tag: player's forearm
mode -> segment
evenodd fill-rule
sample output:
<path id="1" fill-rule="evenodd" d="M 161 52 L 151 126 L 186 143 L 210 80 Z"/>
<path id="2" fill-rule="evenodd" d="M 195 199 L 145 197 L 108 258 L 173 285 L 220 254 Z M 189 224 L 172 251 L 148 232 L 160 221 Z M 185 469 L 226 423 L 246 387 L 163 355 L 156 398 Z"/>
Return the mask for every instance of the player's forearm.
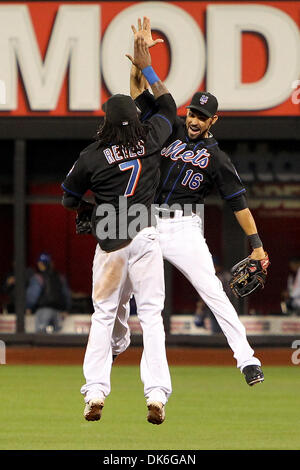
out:
<path id="1" fill-rule="evenodd" d="M 249 209 L 247 208 L 242 210 L 234 212 L 236 218 L 239 224 L 247 236 L 250 244 L 253 250 L 254 254 L 259 257 L 263 257 L 265 252 L 264 251 L 262 242 L 259 237 L 256 224 L 254 219 Z"/>
<path id="2" fill-rule="evenodd" d="M 147 66 L 146 68 L 142 69 L 142 73 L 151 87 L 158 108 L 157 112 L 162 114 L 166 116 L 169 120 L 172 125 L 175 121 L 177 109 L 176 104 L 172 96 L 169 92 L 167 88 L 164 84 L 159 78 L 151 66 Z"/>
<path id="3" fill-rule="evenodd" d="M 249 209 L 245 207 L 245 209 L 239 211 L 235 211 L 234 213 L 237 220 L 239 224 L 244 231 L 247 236 L 257 233 L 257 229 L 256 224 L 252 215 Z"/>
<path id="4" fill-rule="evenodd" d="M 148 89 L 148 84 L 145 78 L 140 70 L 133 64 L 132 65 L 130 75 L 130 94 L 132 98 L 134 100 L 146 90 Z"/>
<path id="5" fill-rule="evenodd" d="M 167 88 L 164 84 L 164 83 L 159 80 L 160 81 L 155 82 L 151 87 L 155 99 L 156 99 L 165 94 L 169 94 L 169 92 Z"/>
<path id="6" fill-rule="evenodd" d="M 142 71 L 143 75 L 149 84 L 152 90 L 155 99 L 165 94 L 168 94 L 169 92 L 167 88 L 164 84 L 159 78 L 156 74 L 152 67 L 153 66 L 147 66 L 146 68 L 142 69 Z"/>

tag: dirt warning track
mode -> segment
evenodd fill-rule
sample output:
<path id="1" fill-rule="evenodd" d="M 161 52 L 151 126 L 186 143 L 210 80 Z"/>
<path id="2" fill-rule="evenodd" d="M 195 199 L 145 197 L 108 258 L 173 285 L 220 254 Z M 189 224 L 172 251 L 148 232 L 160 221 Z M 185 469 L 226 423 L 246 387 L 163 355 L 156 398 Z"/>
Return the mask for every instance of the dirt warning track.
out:
<path id="1" fill-rule="evenodd" d="M 82 364 L 84 358 L 85 348 L 79 347 L 32 347 L 7 347 L 6 354 L 6 365 L 23 364 L 32 364 L 71 365 Z M 175 348 L 169 347 L 167 350 L 169 365 L 217 365 L 236 366 L 232 351 L 228 348 Z M 255 354 L 261 361 L 265 365 L 289 365 L 293 366 L 291 359 L 293 351 L 291 348 L 259 348 L 255 350 Z M 131 347 L 116 359 L 115 365 L 138 365 L 142 354 L 142 348 L 138 347 Z"/>

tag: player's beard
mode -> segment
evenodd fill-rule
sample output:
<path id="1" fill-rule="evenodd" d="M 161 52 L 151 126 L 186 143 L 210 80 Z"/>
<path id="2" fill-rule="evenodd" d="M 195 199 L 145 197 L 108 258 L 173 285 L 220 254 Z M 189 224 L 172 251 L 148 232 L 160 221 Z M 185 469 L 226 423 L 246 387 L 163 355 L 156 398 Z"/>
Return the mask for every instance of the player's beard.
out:
<path id="1" fill-rule="evenodd" d="M 187 131 L 188 135 L 191 140 L 197 140 L 201 138 L 204 138 L 206 133 L 208 132 L 212 124 L 209 124 L 208 127 L 203 126 L 197 126 L 199 130 L 197 131 L 193 131 L 190 126 L 187 127 Z"/>

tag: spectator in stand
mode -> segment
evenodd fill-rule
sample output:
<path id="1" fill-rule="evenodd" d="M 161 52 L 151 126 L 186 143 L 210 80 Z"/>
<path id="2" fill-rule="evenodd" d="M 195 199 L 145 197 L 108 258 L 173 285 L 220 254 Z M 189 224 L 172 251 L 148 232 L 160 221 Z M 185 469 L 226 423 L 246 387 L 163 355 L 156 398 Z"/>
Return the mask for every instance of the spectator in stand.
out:
<path id="1" fill-rule="evenodd" d="M 300 256 L 295 256 L 290 259 L 289 264 L 289 274 L 287 280 L 287 288 L 282 294 L 283 301 L 281 303 L 281 307 L 282 313 L 287 314 L 291 314 L 300 315 Z"/>
<path id="2" fill-rule="evenodd" d="M 29 314 L 35 312 L 35 324 L 37 333 L 47 333 L 50 325 L 55 333 L 61 329 L 61 319 L 65 317 L 70 309 L 71 303 L 71 294 L 65 277 L 61 274 L 54 270 L 51 256 L 47 253 L 41 253 L 37 261 L 37 271 L 31 278 L 26 293 L 26 313 Z"/>
<path id="3" fill-rule="evenodd" d="M 15 274 L 14 263 L 13 263 L 11 271 L 8 272 L 5 277 L 1 287 L 1 292 L 5 295 L 5 300 L 2 306 L 3 313 L 15 313 L 15 287 L 16 281 Z M 34 272 L 33 268 L 27 267 L 25 274 L 25 287 L 27 287 L 30 279 Z"/>

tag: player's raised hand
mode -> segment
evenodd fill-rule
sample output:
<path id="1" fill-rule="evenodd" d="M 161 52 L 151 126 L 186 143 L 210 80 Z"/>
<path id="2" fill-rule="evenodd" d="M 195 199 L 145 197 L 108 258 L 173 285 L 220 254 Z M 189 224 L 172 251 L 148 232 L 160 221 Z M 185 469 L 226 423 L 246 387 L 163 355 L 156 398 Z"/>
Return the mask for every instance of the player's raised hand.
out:
<path id="1" fill-rule="evenodd" d="M 138 32 L 135 36 L 134 45 L 134 56 L 133 58 L 130 54 L 126 54 L 126 55 L 132 63 L 134 65 L 139 69 L 142 70 L 147 67 L 152 65 L 151 64 L 151 56 L 149 50 L 149 48 L 146 43 L 142 35 Z"/>
<path id="2" fill-rule="evenodd" d="M 144 39 L 146 43 L 149 48 L 159 43 L 163 43 L 164 41 L 163 39 L 159 38 L 155 40 L 153 40 L 152 36 L 150 20 L 148 17 L 143 17 L 143 24 L 140 18 L 138 18 L 138 29 L 133 25 L 131 25 L 131 28 L 134 34 L 135 38 L 137 34 L 138 33 L 143 36 Z"/>

